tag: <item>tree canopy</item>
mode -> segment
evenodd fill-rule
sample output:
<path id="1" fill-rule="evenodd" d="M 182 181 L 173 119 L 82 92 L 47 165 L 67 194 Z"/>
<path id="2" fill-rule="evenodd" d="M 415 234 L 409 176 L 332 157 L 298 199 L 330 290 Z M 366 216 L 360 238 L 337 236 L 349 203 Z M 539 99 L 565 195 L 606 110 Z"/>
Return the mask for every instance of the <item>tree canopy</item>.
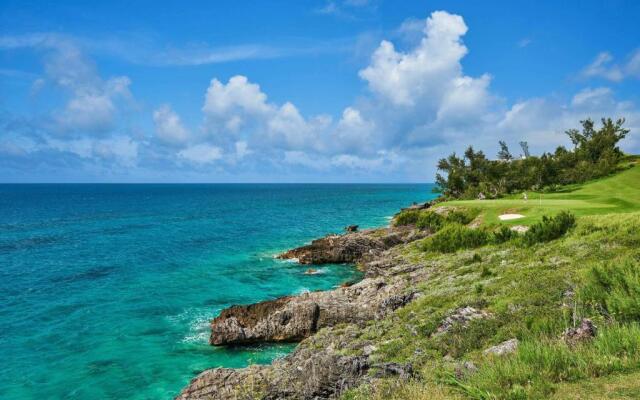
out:
<path id="1" fill-rule="evenodd" d="M 624 119 L 613 120 L 609 118 L 603 118 L 601 127 L 597 130 L 592 119 L 581 120 L 582 130 L 570 129 L 565 132 L 573 144 L 573 150 L 560 146 L 552 153 L 544 153 L 539 156 L 532 156 L 529 152 L 529 145 L 525 140 L 519 143 L 523 153 L 520 159 L 512 155 L 505 141 L 499 141 L 499 149 L 496 160 L 488 159 L 482 151 L 477 151 L 470 145 L 460 157 L 455 153 L 438 161 L 436 179 L 438 190 L 447 198 L 477 198 L 481 192 L 485 197 L 499 197 L 505 194 L 526 190 L 540 190 L 553 189 L 555 186 L 582 182 L 607 175 L 616 170 L 623 154 L 618 145 L 619 141 L 625 138 L 629 130 L 623 127 Z"/>

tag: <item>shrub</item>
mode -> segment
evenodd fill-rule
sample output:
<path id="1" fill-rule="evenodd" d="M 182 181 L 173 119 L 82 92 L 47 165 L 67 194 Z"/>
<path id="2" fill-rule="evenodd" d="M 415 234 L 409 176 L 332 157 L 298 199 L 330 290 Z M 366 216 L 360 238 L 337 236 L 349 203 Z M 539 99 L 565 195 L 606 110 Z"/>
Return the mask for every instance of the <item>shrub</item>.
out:
<path id="1" fill-rule="evenodd" d="M 420 210 L 405 210 L 400 212 L 395 218 L 393 224 L 396 226 L 401 226 L 412 225 L 417 222 L 420 215 Z"/>
<path id="2" fill-rule="evenodd" d="M 640 266 L 630 258 L 618 264 L 607 264 L 593 267 L 588 274 L 587 283 L 581 291 L 581 296 L 588 306 L 605 315 L 614 317 L 617 321 L 625 321 L 640 320 Z"/>
<path id="3" fill-rule="evenodd" d="M 488 266 L 484 265 L 483 265 L 481 269 L 481 271 L 480 276 L 484 278 L 484 277 L 488 277 L 494 274 L 492 273 L 491 269 Z"/>
<path id="4" fill-rule="evenodd" d="M 423 250 L 445 253 L 455 252 L 460 249 L 467 248 L 476 248 L 484 245 L 488 243 L 488 233 L 479 229 L 471 229 L 458 224 L 448 224 L 435 235 L 426 239 L 423 243 Z"/>
<path id="5" fill-rule="evenodd" d="M 523 238 L 525 244 L 531 245 L 538 243 L 550 241 L 558 238 L 565 234 L 570 229 L 575 226 L 575 217 L 570 212 L 563 211 L 553 217 L 543 216 L 542 221 L 531 226 L 529 230 L 525 234 Z"/>
<path id="6" fill-rule="evenodd" d="M 432 211 L 428 211 L 421 214 L 417 220 L 416 227 L 420 229 L 428 229 L 434 232 L 436 232 L 443 226 L 445 222 L 445 218 L 438 214 Z"/>
<path id="7" fill-rule="evenodd" d="M 491 240 L 493 243 L 498 244 L 506 242 L 510 240 L 518 235 L 515 231 L 512 230 L 508 227 L 503 225 L 492 233 Z"/>
<path id="8" fill-rule="evenodd" d="M 465 260 L 464 263 L 464 265 L 470 265 L 476 263 L 478 263 L 482 261 L 482 257 L 477 253 L 474 253 L 470 258 Z"/>
<path id="9" fill-rule="evenodd" d="M 446 216 L 446 221 L 450 223 L 457 223 L 462 225 L 466 225 L 473 221 L 476 217 L 478 215 L 479 211 L 475 209 L 463 209 L 459 210 L 453 210 L 449 212 Z"/>
<path id="10" fill-rule="evenodd" d="M 442 228 L 447 224 L 453 223 L 463 225 L 469 224 L 478 214 L 478 210 L 470 209 L 461 209 L 459 210 L 450 210 L 446 215 L 437 213 L 433 211 L 425 211 L 420 214 L 417 220 L 416 226 L 420 229 L 428 229 L 434 232 L 436 232 Z"/>

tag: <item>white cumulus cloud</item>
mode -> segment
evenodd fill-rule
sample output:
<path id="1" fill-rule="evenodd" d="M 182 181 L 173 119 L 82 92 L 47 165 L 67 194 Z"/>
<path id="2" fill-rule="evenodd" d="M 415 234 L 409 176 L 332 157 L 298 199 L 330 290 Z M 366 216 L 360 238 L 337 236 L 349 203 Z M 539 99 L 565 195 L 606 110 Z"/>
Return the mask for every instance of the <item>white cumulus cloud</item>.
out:
<path id="1" fill-rule="evenodd" d="M 223 158 L 223 152 L 221 148 L 207 144 L 202 143 L 184 149 L 178 152 L 178 156 L 183 159 L 196 164 L 210 164 Z"/>
<path id="2" fill-rule="evenodd" d="M 165 104 L 156 109 L 153 114 L 153 119 L 155 127 L 156 136 L 165 143 L 176 145 L 182 144 L 188 141 L 189 137 L 189 132 L 183 125 L 181 120 L 177 113 L 172 110 L 170 106 Z"/>

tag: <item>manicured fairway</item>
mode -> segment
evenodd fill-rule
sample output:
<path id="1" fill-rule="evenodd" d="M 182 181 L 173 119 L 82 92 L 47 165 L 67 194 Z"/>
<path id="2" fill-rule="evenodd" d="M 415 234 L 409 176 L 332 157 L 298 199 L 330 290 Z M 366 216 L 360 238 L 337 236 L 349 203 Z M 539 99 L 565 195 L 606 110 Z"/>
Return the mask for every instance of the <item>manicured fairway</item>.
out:
<path id="1" fill-rule="evenodd" d="M 600 214 L 631 212 L 640 210 L 640 164 L 636 164 L 628 169 L 615 175 L 581 185 L 572 186 L 562 192 L 544 194 L 528 192 L 528 201 L 524 200 L 522 194 L 496 200 L 466 200 L 446 202 L 439 206 L 461 205 L 481 209 L 485 224 L 495 224 L 499 223 L 513 225 L 523 224 L 527 225 L 540 219 L 542 215 L 551 215 L 564 210 L 569 210 L 578 216 Z M 512 220 L 500 221 L 497 216 L 508 213 L 524 214 L 525 218 Z"/>

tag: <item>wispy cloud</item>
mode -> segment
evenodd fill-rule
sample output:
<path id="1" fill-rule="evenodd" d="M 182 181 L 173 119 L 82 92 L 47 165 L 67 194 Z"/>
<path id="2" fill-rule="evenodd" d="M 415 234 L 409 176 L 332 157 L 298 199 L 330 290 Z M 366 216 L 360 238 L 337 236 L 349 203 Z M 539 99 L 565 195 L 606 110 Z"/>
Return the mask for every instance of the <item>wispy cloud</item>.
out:
<path id="1" fill-rule="evenodd" d="M 218 47 L 201 46 L 189 48 L 173 48 L 151 52 L 145 59 L 132 59 L 132 61 L 143 64 L 151 64 L 161 66 L 194 66 L 248 60 L 271 59 L 294 57 L 340 52 L 346 51 L 348 47 L 345 43 L 332 42 L 334 43 L 318 43 L 307 46 L 274 46 L 255 44 L 248 44 Z"/>
<path id="2" fill-rule="evenodd" d="M 517 42 L 518 47 L 523 48 L 529 46 L 533 41 L 532 39 L 528 38 L 524 38 L 520 40 Z"/>
<path id="3" fill-rule="evenodd" d="M 366 12 L 375 12 L 378 7 L 377 1 L 373 0 L 327 0 L 324 6 L 315 9 L 316 14 L 331 15 L 338 17 L 352 19 L 357 19 L 359 13 Z"/>
<path id="4" fill-rule="evenodd" d="M 346 52 L 354 48 L 355 39 L 349 38 L 324 41 L 293 39 L 289 43 L 280 45 L 254 43 L 218 46 L 205 43 L 185 44 L 180 46 L 159 44 L 159 40 L 143 35 L 120 36 L 96 38 L 79 37 L 55 33 L 33 33 L 24 35 L 10 35 L 0 36 L 0 50 L 8 50 L 27 47 L 40 48 L 51 48 L 63 44 L 76 47 L 90 54 L 104 54 L 135 64 L 157 66 L 195 66 L 249 60 L 272 59 Z"/>
<path id="5" fill-rule="evenodd" d="M 9 77 L 9 78 L 27 80 L 32 80 L 37 79 L 38 75 L 33 73 L 15 69 L 0 68 L 0 76 Z"/>
<path id="6" fill-rule="evenodd" d="M 602 52 L 597 55 L 593 62 L 583 69 L 581 75 L 586 78 L 600 77 L 613 82 L 619 82 L 630 77 L 640 78 L 640 49 L 637 49 L 628 55 L 625 62 L 621 64 L 613 62 L 615 58 L 608 52 Z"/>

